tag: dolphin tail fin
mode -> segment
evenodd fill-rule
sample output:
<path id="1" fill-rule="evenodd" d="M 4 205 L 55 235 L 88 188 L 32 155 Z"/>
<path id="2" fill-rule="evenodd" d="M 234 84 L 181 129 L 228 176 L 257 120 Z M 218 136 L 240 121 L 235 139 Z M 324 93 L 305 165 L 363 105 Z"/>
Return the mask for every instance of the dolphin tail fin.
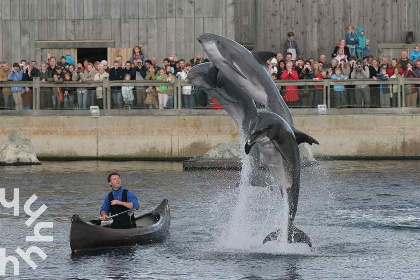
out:
<path id="1" fill-rule="evenodd" d="M 296 227 L 295 227 L 292 222 L 289 227 L 288 240 L 289 243 L 304 243 L 308 244 L 308 246 L 312 248 L 312 244 L 308 235 L 301 230 Z M 278 240 L 279 234 L 280 236 L 281 230 L 279 229 L 275 231 L 274 231 L 267 235 L 263 241 L 263 245 L 264 244 L 269 241 L 271 241 Z"/>
<path id="2" fill-rule="evenodd" d="M 312 244 L 308 235 L 301 230 L 294 226 L 292 222 L 289 228 L 288 241 L 288 242 L 293 243 L 307 243 L 309 247 L 312 247 Z"/>
<path id="3" fill-rule="evenodd" d="M 298 144 L 298 145 L 305 142 L 306 143 L 310 144 L 310 145 L 314 144 L 318 144 L 319 146 L 319 142 L 315 139 L 309 135 L 305 133 L 294 128 L 293 130 L 296 140 Z"/>

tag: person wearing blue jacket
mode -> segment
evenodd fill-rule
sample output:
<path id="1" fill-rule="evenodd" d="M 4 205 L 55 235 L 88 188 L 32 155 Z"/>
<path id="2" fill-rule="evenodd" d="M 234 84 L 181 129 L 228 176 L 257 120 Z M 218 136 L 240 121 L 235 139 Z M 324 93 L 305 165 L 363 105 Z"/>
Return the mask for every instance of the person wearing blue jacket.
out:
<path id="1" fill-rule="evenodd" d="M 333 84 L 333 89 L 334 93 L 336 108 L 338 108 L 338 109 L 345 105 L 345 89 L 344 85 L 336 84 L 334 86 Z M 334 73 L 331 77 L 332 80 L 347 80 L 348 78 L 348 76 L 343 75 L 341 70 L 338 66 L 335 70 L 335 75 Z"/>
<path id="2" fill-rule="evenodd" d="M 354 29 L 353 25 L 349 24 L 347 28 L 346 39 L 346 44 L 349 49 L 350 53 L 350 57 L 355 57 L 356 55 L 356 51 L 355 53 L 356 47 L 359 43 L 359 40 L 357 35 L 354 31 Z"/>
<path id="3" fill-rule="evenodd" d="M 420 59 L 420 45 L 416 45 L 414 51 L 411 52 L 410 56 L 410 60 L 414 63 L 416 63 L 416 60 L 419 59 Z"/>
<path id="4" fill-rule="evenodd" d="M 25 88 L 21 87 L 11 87 L 11 90 L 15 104 L 15 109 L 18 110 L 23 110 L 23 103 L 22 94 Z M 23 77 L 23 72 L 20 68 L 19 63 L 15 63 L 14 62 L 12 71 L 10 72 L 8 76 L 8 80 L 13 81 L 21 81 Z"/>
<path id="5" fill-rule="evenodd" d="M 358 30 L 358 44 L 356 47 L 356 51 L 357 59 L 363 59 L 364 53 L 364 51 L 366 47 L 366 38 L 364 34 L 364 29 L 363 27 L 359 27 Z"/>

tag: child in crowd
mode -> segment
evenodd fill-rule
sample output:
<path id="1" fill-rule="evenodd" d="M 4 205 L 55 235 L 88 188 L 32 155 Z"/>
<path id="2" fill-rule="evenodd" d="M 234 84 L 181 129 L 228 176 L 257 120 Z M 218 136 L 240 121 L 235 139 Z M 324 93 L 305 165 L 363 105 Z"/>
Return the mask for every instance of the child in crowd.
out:
<path id="1" fill-rule="evenodd" d="M 344 85 L 334 84 L 336 85 L 333 85 L 334 94 L 336 106 L 337 109 L 341 109 L 340 108 L 345 105 L 345 89 Z M 338 66 L 335 70 L 335 75 L 334 73 L 331 77 L 331 79 L 340 81 L 343 80 L 347 80 L 348 78 L 347 76 L 343 75 L 341 70 Z"/>
<path id="2" fill-rule="evenodd" d="M 335 47 L 331 57 L 334 58 L 335 58 L 339 61 L 345 56 L 346 59 L 350 58 L 350 54 L 348 46 L 345 45 L 345 40 L 343 39 L 341 39 L 338 43 L 336 47 Z M 339 52 L 341 57 L 337 58 Z M 342 52 L 340 52 L 341 49 Z"/>
<path id="3" fill-rule="evenodd" d="M 129 60 L 131 62 L 135 60 L 141 60 L 143 65 L 145 64 L 145 56 L 143 55 L 141 46 L 135 46 L 133 49 L 132 54 Z"/>
<path id="4" fill-rule="evenodd" d="M 359 43 L 358 35 L 355 33 L 353 25 L 351 25 L 351 24 L 347 26 L 346 41 L 345 41 L 347 46 L 348 46 L 350 54 L 348 57 L 356 56 L 356 47 Z"/>
<path id="5" fill-rule="evenodd" d="M 366 39 L 366 46 L 363 52 L 364 59 L 365 58 L 370 56 L 370 48 L 369 43 L 370 43 L 369 39 Z"/>
<path id="6" fill-rule="evenodd" d="M 356 47 L 356 51 L 357 59 L 363 59 L 364 53 L 364 51 L 366 47 L 366 38 L 364 34 L 364 29 L 363 27 L 359 27 L 358 30 L 358 44 Z"/>
<path id="7" fill-rule="evenodd" d="M 134 86 L 122 86 L 122 96 L 127 108 L 130 109 L 131 109 L 132 105 L 132 101 L 134 100 L 134 96 L 133 92 Z M 129 74 L 125 74 L 124 79 L 126 81 L 130 81 L 131 79 L 131 75 Z"/>
<path id="8" fill-rule="evenodd" d="M 166 107 L 172 109 L 174 106 L 174 99 L 175 87 L 174 85 L 175 81 L 175 77 L 173 73 L 172 72 L 168 72 L 167 74 L 169 83 L 167 95 L 168 95 L 168 100 L 166 104 Z M 169 65 L 168 65 L 169 67 L 171 66 Z"/>
<path id="9" fill-rule="evenodd" d="M 414 49 L 415 50 L 411 52 L 410 56 L 410 60 L 414 63 L 415 63 L 417 59 L 420 59 L 420 45 L 416 45 Z"/>
<path id="10" fill-rule="evenodd" d="M 32 109 L 33 105 L 33 94 L 32 90 L 28 87 L 27 86 L 23 92 L 22 96 L 23 100 L 23 108 L 24 110 L 28 110 Z"/>
<path id="11" fill-rule="evenodd" d="M 292 55 L 292 59 L 293 61 L 297 59 L 296 58 L 300 56 L 300 51 L 293 32 L 288 32 L 288 35 L 287 33 L 288 38 L 285 43 L 284 46 L 284 53 L 291 53 Z"/>
<path id="12" fill-rule="evenodd" d="M 398 84 L 394 84 L 391 88 L 392 89 L 390 93 L 391 105 L 393 107 L 398 107 Z M 391 75 L 390 79 L 396 79 L 401 76 L 401 68 L 397 66 L 393 68 L 393 75 Z"/>
<path id="13" fill-rule="evenodd" d="M 379 85 L 380 97 L 380 104 L 383 109 L 385 107 L 388 108 L 390 107 L 390 90 L 389 85 L 385 84 L 381 84 Z M 382 67 L 380 70 L 380 71 L 381 72 L 376 75 L 377 79 L 382 80 L 388 80 L 389 78 L 386 67 Z"/>
<path id="14" fill-rule="evenodd" d="M 166 86 L 156 86 L 156 90 L 158 93 L 158 99 L 159 109 L 163 109 L 166 108 L 168 99 L 168 93 L 167 95 L 168 90 L 168 87 Z M 162 81 L 166 82 L 168 79 L 167 74 L 166 76 L 165 71 L 164 69 L 160 69 L 156 78 L 156 81 Z"/>
<path id="15" fill-rule="evenodd" d="M 60 106 L 62 100 L 63 100 L 61 91 L 60 87 L 53 87 L 52 89 L 52 93 L 51 98 L 52 96 L 52 102 L 53 108 L 54 110 L 62 108 Z M 59 74 L 55 73 L 52 80 L 54 82 L 59 83 L 63 81 Z"/>

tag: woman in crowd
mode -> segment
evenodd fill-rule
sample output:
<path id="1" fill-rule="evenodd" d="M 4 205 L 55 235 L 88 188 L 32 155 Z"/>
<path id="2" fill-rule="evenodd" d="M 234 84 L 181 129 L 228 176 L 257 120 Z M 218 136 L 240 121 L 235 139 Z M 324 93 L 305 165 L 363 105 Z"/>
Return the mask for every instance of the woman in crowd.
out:
<path id="1" fill-rule="evenodd" d="M 394 84 L 391 88 L 390 98 L 391 100 L 391 106 L 395 108 L 396 107 L 398 107 L 398 84 Z M 401 68 L 397 66 L 396 65 L 393 69 L 393 74 L 389 77 L 392 79 L 399 79 L 397 78 L 401 76 Z M 388 72 L 387 72 L 388 74 L 390 73 Z"/>
<path id="2" fill-rule="evenodd" d="M 289 107 L 293 107 L 298 106 L 300 105 L 299 98 L 298 90 L 297 86 L 293 85 L 289 86 L 285 86 L 285 93 L 283 96 L 283 98 L 286 103 Z M 299 76 L 297 71 L 293 69 L 293 63 L 291 62 L 287 62 L 286 65 L 286 69 L 281 75 L 281 79 L 284 80 L 298 80 Z"/>
<path id="3" fill-rule="evenodd" d="M 313 86 L 302 86 L 299 90 L 299 94 L 301 102 L 301 106 L 306 107 L 312 107 L 313 105 L 314 95 Z M 299 75 L 300 80 L 301 79 L 310 79 L 312 80 L 315 76 L 315 75 L 312 69 L 311 64 L 309 60 L 308 60 L 304 62 L 304 66 L 302 70 Z"/>
<path id="4" fill-rule="evenodd" d="M 416 107 L 417 105 L 417 100 L 418 94 L 417 89 L 417 85 L 413 84 L 406 84 L 404 89 L 405 97 L 405 106 L 408 107 Z M 417 73 L 414 69 L 414 65 L 410 60 L 407 64 L 407 70 L 404 71 L 404 77 L 407 78 L 417 78 L 419 77 Z"/>
<path id="5" fill-rule="evenodd" d="M 323 104 L 323 86 L 321 85 L 315 85 L 314 88 L 314 106 L 316 107 L 321 104 Z M 325 69 L 321 69 L 318 62 L 314 62 L 313 67 L 314 76 L 313 80 L 319 81 L 324 79 L 326 74 L 326 70 Z"/>
<path id="6" fill-rule="evenodd" d="M 105 70 L 105 66 L 101 64 L 99 64 L 98 67 L 98 71 L 95 75 L 94 77 L 94 81 L 100 81 L 102 82 L 105 78 L 108 79 L 109 79 L 109 75 Z M 103 106 L 103 88 L 101 87 L 97 87 L 96 90 L 97 103 L 100 109 L 101 108 L 102 110 Z"/>
<path id="7" fill-rule="evenodd" d="M 344 55 L 347 57 L 345 58 L 350 58 L 350 54 L 349 49 L 345 44 L 345 40 L 343 39 L 342 39 L 337 43 L 339 44 L 335 47 L 333 52 L 331 56 L 333 58 L 337 58 L 335 57 L 339 54 L 339 50 L 342 50 L 342 55 Z M 338 60 L 339 62 L 339 59 Z"/>
<path id="8" fill-rule="evenodd" d="M 379 86 L 376 84 L 372 84 L 371 86 L 370 84 L 371 100 L 371 104 L 377 108 L 380 104 L 380 95 Z M 370 74 L 369 78 L 374 80 L 378 80 L 376 75 L 380 73 L 379 61 L 377 60 L 379 59 L 373 58 L 371 64 L 370 66 L 369 64 L 369 72 Z"/>

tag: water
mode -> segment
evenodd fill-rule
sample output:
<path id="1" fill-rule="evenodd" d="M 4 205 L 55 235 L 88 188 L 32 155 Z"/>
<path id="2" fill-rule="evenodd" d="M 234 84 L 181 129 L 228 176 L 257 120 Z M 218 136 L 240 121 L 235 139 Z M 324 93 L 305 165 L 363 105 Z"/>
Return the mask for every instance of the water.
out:
<path id="1" fill-rule="evenodd" d="M 244 217 L 243 223 L 257 224 L 261 228 L 253 231 L 248 240 L 228 240 L 225 235 L 233 214 L 238 191 L 235 187 L 240 175 L 239 171 L 210 171 L 182 172 L 182 166 L 178 163 L 136 162 L 45 162 L 39 166 L 13 167 L 1 167 L 1 187 L 7 187 L 7 197 L 11 198 L 13 188 L 20 188 L 21 204 L 21 217 L 13 217 L 11 209 L 0 208 L 0 247 L 7 249 L 7 254 L 17 256 L 13 251 L 19 246 L 26 250 L 29 246 L 25 241 L 25 236 L 33 234 L 33 227 L 29 228 L 24 224 L 27 218 L 23 213 L 23 202 L 34 193 L 39 197 L 32 207 L 34 211 L 44 202 L 49 208 L 38 220 L 54 222 L 54 228 L 41 231 L 44 235 L 53 234 L 54 243 L 37 243 L 49 257 L 43 261 L 33 253 L 32 258 L 39 266 L 34 270 L 21 260 L 20 279 L 345 279 L 417 279 L 420 274 L 420 260 L 418 256 L 420 249 L 420 200 L 419 175 L 420 161 L 326 161 L 302 171 L 301 191 L 295 225 L 309 235 L 315 248 L 314 252 L 307 251 L 305 246 L 294 245 L 284 248 L 271 241 L 263 246 L 258 242 L 274 229 L 271 221 L 263 218 L 272 214 L 268 208 L 270 201 L 275 201 L 275 191 L 271 197 L 268 190 L 255 189 L 251 195 L 252 208 L 249 217 Z M 102 199 L 109 190 L 106 180 L 107 173 L 116 169 L 122 173 L 123 185 L 138 195 L 143 212 L 151 210 L 165 198 L 169 199 L 172 217 L 170 235 L 166 241 L 159 244 L 110 249 L 74 256 L 70 254 L 69 239 L 70 219 L 73 214 L 77 213 L 86 219 L 97 217 Z M 8 264 L 7 270 L 10 280 L 12 269 Z"/>

